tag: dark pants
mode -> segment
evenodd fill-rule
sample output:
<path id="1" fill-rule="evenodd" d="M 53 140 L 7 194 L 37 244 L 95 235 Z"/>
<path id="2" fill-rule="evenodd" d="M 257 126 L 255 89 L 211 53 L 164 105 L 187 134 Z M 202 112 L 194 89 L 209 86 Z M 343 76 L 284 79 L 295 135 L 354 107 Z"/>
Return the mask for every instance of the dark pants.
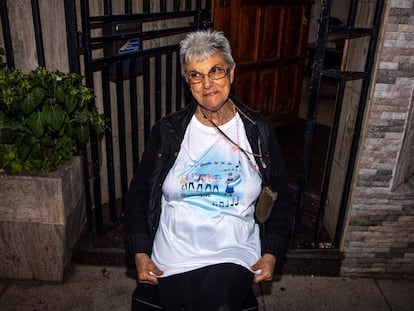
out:
<path id="1" fill-rule="evenodd" d="M 240 311 L 244 300 L 253 283 L 253 273 L 245 268 L 239 265 L 227 263 L 210 266 L 184 273 L 163 278 L 159 278 L 159 283 L 158 287 L 161 303 L 164 309 L 170 311 L 184 310 L 189 311 Z"/>

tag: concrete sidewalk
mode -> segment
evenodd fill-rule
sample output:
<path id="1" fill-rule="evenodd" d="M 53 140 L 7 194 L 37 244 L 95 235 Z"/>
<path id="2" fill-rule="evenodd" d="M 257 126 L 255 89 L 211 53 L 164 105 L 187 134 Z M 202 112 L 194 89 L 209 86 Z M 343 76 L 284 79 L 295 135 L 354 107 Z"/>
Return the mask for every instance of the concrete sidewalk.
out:
<path id="1" fill-rule="evenodd" d="M 414 280 L 392 280 L 354 279 L 338 277 L 327 277 L 288 275 L 282 275 L 272 282 L 255 287 L 261 311 L 282 310 L 333 310 L 337 311 L 372 310 L 414 310 Z M 29 282 L 22 282 L 0 281 L 0 311 L 21 310 L 25 311 L 62 310 L 110 310 L 129 311 L 131 307 L 131 295 L 136 283 L 128 274 L 126 268 L 110 266 L 100 266 L 72 265 L 67 274 L 66 281 L 62 284 L 49 284 Z"/>

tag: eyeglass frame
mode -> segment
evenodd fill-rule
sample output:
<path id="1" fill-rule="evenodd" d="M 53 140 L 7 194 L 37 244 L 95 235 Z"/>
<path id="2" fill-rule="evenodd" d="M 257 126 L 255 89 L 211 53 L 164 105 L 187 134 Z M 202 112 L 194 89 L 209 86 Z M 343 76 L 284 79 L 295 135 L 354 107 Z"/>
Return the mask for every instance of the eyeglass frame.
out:
<path id="1" fill-rule="evenodd" d="M 201 75 L 201 80 L 198 82 L 191 82 L 191 80 L 190 78 L 186 76 L 185 79 L 187 83 L 194 84 L 199 84 L 205 81 L 205 76 L 208 76 L 209 79 L 213 81 L 219 80 L 224 78 L 229 75 L 231 69 L 230 65 L 229 67 L 225 68 L 214 67 L 207 73 L 206 74 L 195 71 L 194 72 Z M 224 70 L 224 76 L 219 78 L 211 78 L 210 75 L 214 69 Z"/>

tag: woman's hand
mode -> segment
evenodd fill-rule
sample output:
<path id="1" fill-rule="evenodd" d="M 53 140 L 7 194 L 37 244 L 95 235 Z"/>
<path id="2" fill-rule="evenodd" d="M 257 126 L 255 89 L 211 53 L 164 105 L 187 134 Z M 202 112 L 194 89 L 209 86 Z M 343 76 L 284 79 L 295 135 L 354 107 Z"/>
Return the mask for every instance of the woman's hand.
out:
<path id="1" fill-rule="evenodd" d="M 274 270 L 276 262 L 276 259 L 274 255 L 267 253 L 265 253 L 257 263 L 251 267 L 253 271 L 257 272 L 261 272 L 256 274 L 255 273 L 254 282 L 257 283 L 264 281 L 271 281 L 273 277 Z"/>
<path id="2" fill-rule="evenodd" d="M 155 285 L 158 284 L 158 276 L 162 275 L 163 273 L 154 263 L 149 257 L 146 253 L 139 253 L 135 254 L 135 261 L 138 279 L 139 283 L 146 283 Z"/>

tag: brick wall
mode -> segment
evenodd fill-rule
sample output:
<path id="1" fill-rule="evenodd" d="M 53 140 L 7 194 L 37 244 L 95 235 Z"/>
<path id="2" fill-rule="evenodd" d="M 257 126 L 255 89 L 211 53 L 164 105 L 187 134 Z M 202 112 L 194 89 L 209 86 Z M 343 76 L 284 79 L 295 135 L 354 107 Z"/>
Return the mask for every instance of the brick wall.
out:
<path id="1" fill-rule="evenodd" d="M 359 276 L 414 278 L 414 180 L 413 176 L 414 164 L 414 105 L 413 100 L 414 78 L 414 0 L 394 0 L 386 2 L 383 32 L 379 45 L 376 72 L 372 94 L 367 107 L 365 124 L 350 202 L 342 244 L 342 248 L 345 257 L 341 269 L 341 274 L 345 276 Z"/>

